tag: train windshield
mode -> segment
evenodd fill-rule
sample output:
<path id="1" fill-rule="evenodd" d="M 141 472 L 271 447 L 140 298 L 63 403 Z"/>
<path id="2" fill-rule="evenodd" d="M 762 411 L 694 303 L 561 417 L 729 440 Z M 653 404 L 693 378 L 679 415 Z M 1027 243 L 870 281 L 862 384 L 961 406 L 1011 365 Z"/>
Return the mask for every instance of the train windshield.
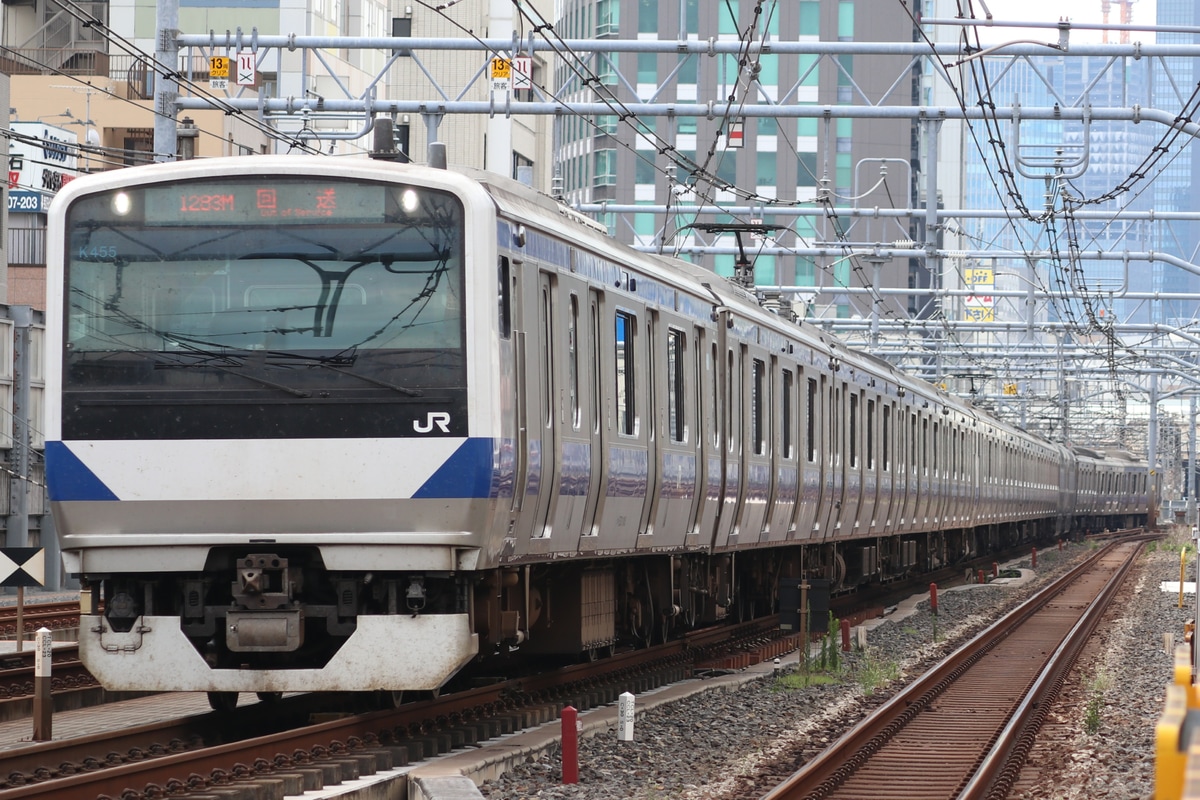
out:
<path id="1" fill-rule="evenodd" d="M 244 406 L 249 400 L 266 404 L 377 403 L 383 398 L 412 402 L 464 388 L 463 206 L 456 196 L 429 188 L 335 178 L 237 177 L 146 185 L 82 197 L 67 211 L 64 391 L 90 393 L 86 405 L 103 406 L 123 392 L 164 402 L 210 402 L 212 393 Z M 103 435 L 91 422 L 77 434 Z M 86 408 L 78 406 L 76 419 L 88 417 Z"/>

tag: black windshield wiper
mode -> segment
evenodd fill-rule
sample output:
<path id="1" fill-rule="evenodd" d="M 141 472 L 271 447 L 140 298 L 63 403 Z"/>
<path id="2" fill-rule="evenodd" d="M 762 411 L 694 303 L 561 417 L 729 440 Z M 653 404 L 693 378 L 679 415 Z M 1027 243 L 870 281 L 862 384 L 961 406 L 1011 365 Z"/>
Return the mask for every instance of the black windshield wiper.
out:
<path id="1" fill-rule="evenodd" d="M 179 362 L 165 361 L 156 358 L 155 369 L 190 368 L 204 368 L 241 377 L 264 386 L 286 392 L 297 397 L 306 398 L 313 396 L 310 392 L 271 381 L 247 372 L 243 372 L 233 368 L 244 366 L 243 362 L 236 358 L 228 355 L 212 354 L 213 359 L 221 359 L 233 366 L 223 366 L 208 360 L 199 360 L 188 362 Z M 153 353 L 144 353 L 153 357 Z"/>
<path id="2" fill-rule="evenodd" d="M 357 355 L 352 353 L 344 353 L 326 356 L 304 355 L 282 351 L 266 351 L 267 358 L 278 358 L 284 363 L 290 363 L 319 366 L 334 372 L 356 378 L 365 382 L 394 391 L 409 397 L 423 397 L 423 392 L 386 381 L 344 368 L 354 365 L 357 360 Z"/>
<path id="3" fill-rule="evenodd" d="M 378 386 L 389 389 L 404 395 L 411 397 L 420 397 L 424 394 L 420 391 L 397 385 L 356 372 L 349 370 L 337 367 L 330 363 L 321 360 L 317 365 L 337 373 L 347 375 Z"/>

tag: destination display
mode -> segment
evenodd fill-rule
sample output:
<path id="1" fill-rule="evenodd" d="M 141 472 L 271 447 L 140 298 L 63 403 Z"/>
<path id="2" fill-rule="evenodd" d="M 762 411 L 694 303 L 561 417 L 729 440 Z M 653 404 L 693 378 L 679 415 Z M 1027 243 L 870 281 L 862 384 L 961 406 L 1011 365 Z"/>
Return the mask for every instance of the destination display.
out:
<path id="1" fill-rule="evenodd" d="M 260 179 L 224 179 L 220 181 L 183 182 L 150 186 L 142 190 L 143 200 L 139 203 L 136 195 L 128 197 L 127 213 L 118 216 L 139 216 L 148 225 L 275 224 L 306 224 L 314 222 L 348 222 L 373 223 L 395 220 L 402 215 L 410 218 L 421 211 L 420 194 L 431 191 L 382 184 L 335 181 Z"/>

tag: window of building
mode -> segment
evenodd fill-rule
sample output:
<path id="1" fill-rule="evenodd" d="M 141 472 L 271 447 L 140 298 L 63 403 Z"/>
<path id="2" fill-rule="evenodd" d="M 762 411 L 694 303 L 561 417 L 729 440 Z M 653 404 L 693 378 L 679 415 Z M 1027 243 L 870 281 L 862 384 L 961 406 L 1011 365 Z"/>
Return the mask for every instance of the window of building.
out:
<path id="1" fill-rule="evenodd" d="M 597 0 L 596 7 L 596 26 L 595 33 L 596 37 L 617 36 L 619 28 L 619 0 Z"/>
<path id="2" fill-rule="evenodd" d="M 657 85 L 658 80 L 657 73 L 657 63 L 658 57 L 656 53 L 637 53 L 637 82 L 641 84 L 653 84 Z"/>
<path id="3" fill-rule="evenodd" d="M 719 179 L 729 185 L 736 185 L 737 181 L 737 160 L 734 154 L 722 151 L 721 155 L 718 156 L 719 160 L 716 173 Z"/>
<path id="4" fill-rule="evenodd" d="M 728 34 L 735 35 L 739 33 L 739 4 L 738 0 L 724 0 L 720 5 L 718 25 L 718 30 L 719 34 Z"/>
<path id="5" fill-rule="evenodd" d="M 639 0 L 638 5 L 638 33 L 656 33 L 659 29 L 659 4 L 658 0 Z"/>
<path id="6" fill-rule="evenodd" d="M 819 36 L 820 30 L 820 0 L 800 0 L 798 4 L 799 16 L 799 34 L 803 36 Z"/>
<path id="7" fill-rule="evenodd" d="M 654 184 L 658 173 L 655 167 L 654 160 L 656 155 L 655 151 L 649 150 L 637 150 L 635 158 L 635 182 L 639 184 Z"/>
<path id="8" fill-rule="evenodd" d="M 756 155 L 756 185 L 761 186 L 775 186 L 779 181 L 779 175 L 777 169 L 777 156 L 776 152 L 769 152 L 759 151 Z"/>
<path id="9" fill-rule="evenodd" d="M 396 17 L 391 19 L 391 36 L 395 38 L 408 38 L 412 36 L 412 17 Z M 403 57 L 411 57 L 411 51 L 406 49 L 397 49 L 392 51 L 393 55 L 397 55 Z"/>
<path id="10" fill-rule="evenodd" d="M 617 152 L 613 149 L 606 149 L 593 152 L 593 187 L 616 185 Z"/>
<path id="11" fill-rule="evenodd" d="M 765 54 L 760 56 L 759 63 L 760 70 L 758 76 L 758 81 L 762 84 L 769 86 L 778 86 L 779 82 L 779 56 L 775 54 Z M 775 15 L 773 19 L 777 20 L 779 16 Z"/>
<path id="12" fill-rule="evenodd" d="M 817 184 L 818 175 L 817 170 L 817 153 L 809 153 L 799 152 L 797 155 L 797 167 L 796 186 L 815 187 Z"/>

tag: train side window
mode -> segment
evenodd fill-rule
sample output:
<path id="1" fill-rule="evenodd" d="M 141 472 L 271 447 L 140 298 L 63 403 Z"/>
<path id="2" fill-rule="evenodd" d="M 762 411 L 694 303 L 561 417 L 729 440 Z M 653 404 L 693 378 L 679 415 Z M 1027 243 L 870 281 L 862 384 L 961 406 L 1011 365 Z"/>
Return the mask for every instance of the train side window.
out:
<path id="1" fill-rule="evenodd" d="M 839 416 L 842 393 L 836 386 L 830 386 L 829 391 L 829 432 L 827 450 L 829 454 L 829 464 L 839 465 L 842 453 L 842 443 L 839 435 L 841 430 Z"/>
<path id="2" fill-rule="evenodd" d="M 619 433 L 627 435 L 636 435 L 635 379 L 636 371 L 634 343 L 634 320 L 631 314 L 624 312 L 617 312 L 615 319 L 616 387 L 617 420 Z"/>
<path id="3" fill-rule="evenodd" d="M 886 472 L 890 471 L 891 429 L 891 419 L 892 407 L 889 405 L 884 405 L 882 411 L 881 428 L 881 462 L 882 470 Z"/>
<path id="4" fill-rule="evenodd" d="M 933 425 L 933 436 L 931 444 L 931 466 L 935 477 L 939 475 L 939 462 L 940 428 L 940 424 L 936 422 Z"/>
<path id="5" fill-rule="evenodd" d="M 921 466 L 925 475 L 929 474 L 930 459 L 929 422 L 928 418 L 922 418 L 922 457 Z"/>
<path id="6" fill-rule="evenodd" d="M 499 333 L 502 339 L 511 339 L 511 269 L 509 259 L 502 256 L 499 260 L 498 275 L 498 295 Z"/>
<path id="7" fill-rule="evenodd" d="M 849 395 L 849 410 L 848 414 L 849 434 L 849 463 L 850 467 L 854 468 L 858 466 L 858 412 L 859 398 L 857 392 L 851 392 Z"/>
<path id="8" fill-rule="evenodd" d="M 782 374 L 781 399 L 782 406 L 781 413 L 782 424 L 781 429 L 781 439 L 782 457 L 789 459 L 794 457 L 792 442 L 793 388 L 794 374 L 789 370 L 783 370 Z"/>
<path id="9" fill-rule="evenodd" d="M 867 399 L 867 406 L 866 431 L 866 444 L 865 451 L 866 467 L 869 469 L 875 469 L 875 435 L 876 413 L 876 403 L 874 399 Z"/>
<path id="10" fill-rule="evenodd" d="M 816 378 L 809 378 L 807 383 L 806 420 L 807 452 L 807 461 L 814 464 L 816 460 L 816 407 L 818 396 L 818 386 Z"/>
<path id="11" fill-rule="evenodd" d="M 910 412 L 909 416 L 910 422 L 909 451 L 911 470 L 915 475 L 918 471 L 919 465 L 919 451 L 920 441 L 918 437 L 918 422 L 916 414 Z"/>
<path id="12" fill-rule="evenodd" d="M 543 286 L 542 291 L 542 319 L 541 319 L 543 347 L 542 357 L 543 397 L 545 423 L 549 428 L 553 423 L 553 372 L 554 360 L 552 354 L 552 349 L 554 340 L 553 331 L 553 323 L 550 291 L 548 286 Z"/>
<path id="13" fill-rule="evenodd" d="M 752 364 L 750 409 L 751 417 L 751 433 L 753 452 L 757 455 L 762 455 L 764 451 L 764 417 L 763 408 L 765 363 L 759 359 L 753 359 Z"/>
<path id="14" fill-rule="evenodd" d="M 591 345 L 590 353 L 591 361 L 590 369 L 592 397 L 592 432 L 597 435 L 600 431 L 602 402 L 601 355 L 601 330 L 597 297 L 593 296 L 590 301 Z"/>
<path id="15" fill-rule="evenodd" d="M 571 411 L 572 427 L 578 431 L 581 425 L 580 402 L 580 381 L 578 360 L 578 333 L 579 299 L 577 295 L 571 293 L 567 323 L 568 327 L 567 345 L 568 365 L 569 399 Z"/>
<path id="16" fill-rule="evenodd" d="M 686 354 L 685 349 L 685 337 L 682 331 L 671 329 L 668 333 L 667 343 L 668 347 L 667 359 L 668 373 L 668 421 L 671 441 L 681 443 L 685 441 L 685 398 L 684 367 Z"/>
<path id="17" fill-rule="evenodd" d="M 717 346 L 714 341 L 707 356 L 708 361 L 705 372 L 710 378 L 712 393 L 711 397 L 713 445 L 719 448 L 722 444 L 722 430 L 723 412 L 721 404 L 721 396 L 718 377 L 716 372 L 717 358 Z"/>
<path id="18" fill-rule="evenodd" d="M 726 375 L 728 384 L 726 394 L 727 401 L 725 409 L 725 428 L 727 432 L 727 445 L 729 452 L 733 453 L 742 437 L 735 434 L 735 405 L 741 400 L 744 389 L 744 379 L 742 373 L 742 361 L 735 365 L 735 354 L 731 347 L 726 352 Z"/>

